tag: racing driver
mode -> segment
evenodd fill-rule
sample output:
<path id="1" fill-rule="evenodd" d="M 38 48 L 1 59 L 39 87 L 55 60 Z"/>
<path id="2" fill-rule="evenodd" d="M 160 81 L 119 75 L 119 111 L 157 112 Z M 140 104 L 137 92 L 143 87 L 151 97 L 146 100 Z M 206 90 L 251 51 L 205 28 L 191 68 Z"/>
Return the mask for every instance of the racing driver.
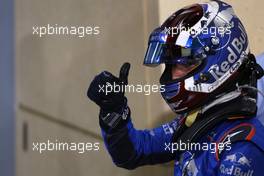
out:
<path id="1" fill-rule="evenodd" d="M 166 65 L 159 83 L 164 86 L 164 91 L 161 92 L 162 96 L 176 115 L 175 119 L 171 122 L 150 130 L 138 130 L 134 128 L 129 107 L 125 95 L 125 91 L 113 92 L 106 94 L 98 89 L 104 85 L 114 85 L 127 86 L 130 63 L 125 63 L 121 68 L 118 78 L 106 70 L 95 77 L 88 88 L 87 96 L 100 107 L 99 121 L 105 143 L 114 163 L 119 167 L 132 169 L 145 165 L 150 165 L 168 162 L 175 160 L 174 176 L 202 176 L 206 175 L 213 176 L 261 176 L 264 162 L 264 80 L 263 75 L 264 55 L 256 58 L 250 51 L 247 33 L 242 23 L 236 15 L 230 5 L 221 1 L 214 0 L 208 2 L 190 5 L 175 12 L 160 26 L 153 30 L 149 37 L 148 46 L 144 60 L 144 65 L 149 66 Z M 215 150 L 200 148 L 205 144 L 216 146 Z M 183 150 L 178 146 L 184 146 Z"/>

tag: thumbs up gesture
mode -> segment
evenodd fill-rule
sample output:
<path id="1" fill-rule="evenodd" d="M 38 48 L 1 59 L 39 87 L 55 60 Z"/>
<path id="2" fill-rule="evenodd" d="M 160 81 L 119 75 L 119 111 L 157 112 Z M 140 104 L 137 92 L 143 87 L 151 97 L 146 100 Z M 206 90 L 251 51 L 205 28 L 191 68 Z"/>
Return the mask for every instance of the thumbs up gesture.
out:
<path id="1" fill-rule="evenodd" d="M 128 84 L 128 76 L 130 67 L 130 63 L 124 63 L 121 68 L 120 70 L 119 77 L 114 76 L 114 75 L 107 71 L 102 72 L 94 78 L 89 87 L 87 92 L 87 96 L 101 108 L 101 111 L 110 112 L 122 113 L 123 108 L 125 107 L 127 103 L 127 99 L 124 95 L 124 90 L 125 90 L 124 86 Z"/>

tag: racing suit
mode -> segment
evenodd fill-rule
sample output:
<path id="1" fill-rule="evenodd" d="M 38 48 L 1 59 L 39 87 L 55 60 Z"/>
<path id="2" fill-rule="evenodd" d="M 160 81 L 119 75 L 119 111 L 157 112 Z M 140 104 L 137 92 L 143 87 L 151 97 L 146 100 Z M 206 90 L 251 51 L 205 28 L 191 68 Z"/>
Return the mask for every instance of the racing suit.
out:
<path id="1" fill-rule="evenodd" d="M 254 118 L 233 120 L 234 121 L 226 121 L 216 126 L 205 135 L 199 139 L 199 143 L 218 143 L 224 138 L 241 133 L 246 129 L 250 128 L 246 136 L 241 139 L 231 143 L 229 150 L 223 150 L 219 156 L 218 153 L 211 150 L 204 150 L 194 153 L 191 151 L 186 150 L 178 156 L 175 156 L 170 147 L 172 146 L 173 136 L 180 122 L 180 118 L 177 118 L 171 122 L 150 130 L 138 130 L 134 128 L 130 118 L 124 126 L 124 127 L 115 132 L 107 131 L 102 129 L 102 133 L 106 147 L 111 156 L 113 161 L 117 166 L 128 169 L 132 169 L 144 165 L 151 165 L 175 160 L 174 173 L 175 176 L 186 175 L 195 175 L 199 176 L 203 175 L 232 176 L 230 175 L 239 176 L 264 175 L 261 172 L 264 161 L 264 99 L 260 92 L 257 96 L 257 103 L 258 109 Z M 264 90 L 264 77 L 257 82 L 257 89 L 263 92 Z M 258 64 L 264 67 L 264 54 L 256 58 L 258 63 Z"/>

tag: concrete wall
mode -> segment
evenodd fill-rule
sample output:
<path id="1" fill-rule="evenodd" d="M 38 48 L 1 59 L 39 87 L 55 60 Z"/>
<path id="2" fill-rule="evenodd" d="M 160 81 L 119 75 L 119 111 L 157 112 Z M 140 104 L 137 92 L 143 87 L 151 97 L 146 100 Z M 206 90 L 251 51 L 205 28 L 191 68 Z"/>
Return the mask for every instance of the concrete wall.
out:
<path id="1" fill-rule="evenodd" d="M 48 0 L 44 1 L 38 0 L 16 0 L 16 49 L 17 103 L 18 107 L 17 114 L 17 176 L 42 176 L 102 175 L 168 175 L 172 174 L 172 169 L 161 169 L 165 166 L 145 167 L 132 172 L 117 168 L 113 165 L 109 156 L 105 150 L 100 134 L 98 122 L 98 107 L 86 98 L 86 92 L 88 85 L 96 74 L 104 70 L 108 70 L 117 75 L 123 62 L 129 61 L 132 65 L 128 83 L 135 84 L 158 83 L 160 70 L 146 69 L 142 64 L 149 32 L 158 24 L 158 1 L 137 0 L 133 1 L 110 0 Z M 163 115 L 163 110 L 159 107 L 162 102 L 159 93 L 149 96 L 137 93 L 127 94 L 132 112 L 133 120 L 137 128 L 146 128 L 152 126 L 158 118 Z M 47 142 L 47 140 L 65 142 L 100 142 L 100 152 L 90 152 L 86 154 L 77 154 L 73 152 L 48 152 L 41 154 L 32 150 L 34 142 Z M 33 34 L 32 26 L 47 26 L 46 24 L 62 26 L 100 26 L 100 34 L 81 38 L 70 36 L 53 35 L 41 37 Z"/>

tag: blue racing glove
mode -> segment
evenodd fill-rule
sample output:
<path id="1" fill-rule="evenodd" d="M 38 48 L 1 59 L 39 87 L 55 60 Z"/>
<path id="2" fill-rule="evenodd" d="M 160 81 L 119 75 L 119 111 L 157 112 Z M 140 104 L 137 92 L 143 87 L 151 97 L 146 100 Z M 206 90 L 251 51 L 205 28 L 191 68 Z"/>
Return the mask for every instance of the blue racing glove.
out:
<path id="1" fill-rule="evenodd" d="M 127 99 L 124 95 L 125 91 L 125 87 L 128 82 L 128 76 L 130 67 L 130 63 L 124 63 L 120 70 L 119 79 L 106 70 L 102 72 L 94 78 L 89 87 L 86 95 L 100 107 L 99 119 L 100 125 L 104 130 L 107 130 L 122 127 L 124 123 L 125 125 L 130 115 L 130 111 L 127 105 Z"/>

